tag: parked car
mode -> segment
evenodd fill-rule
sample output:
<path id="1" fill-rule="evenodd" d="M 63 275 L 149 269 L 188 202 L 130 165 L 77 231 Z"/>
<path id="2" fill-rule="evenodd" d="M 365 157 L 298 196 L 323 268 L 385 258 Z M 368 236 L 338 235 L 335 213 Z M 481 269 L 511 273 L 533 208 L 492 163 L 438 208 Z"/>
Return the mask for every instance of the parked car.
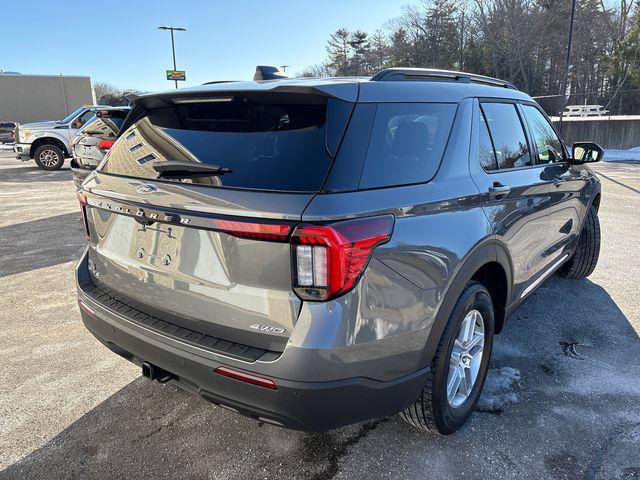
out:
<path id="1" fill-rule="evenodd" d="M 17 159 L 24 161 L 34 159 L 37 165 L 44 170 L 55 170 L 61 168 L 64 163 L 64 159 L 71 156 L 71 149 L 70 140 L 77 131 L 89 120 L 94 116 L 94 110 L 98 108 L 108 108 L 108 106 L 85 106 L 79 108 L 62 120 L 50 121 L 22 124 L 17 126 L 14 133 L 15 141 L 14 149 Z"/>
<path id="2" fill-rule="evenodd" d="M 416 69 L 387 69 L 368 79 L 298 79 L 216 84 L 136 97 L 131 114 L 105 160 L 78 192 L 89 244 L 76 270 L 79 304 L 84 325 L 109 349 L 140 366 L 145 377 L 175 384 L 214 403 L 264 422 L 313 432 L 400 412 L 403 418 L 419 429 L 446 434 L 456 431 L 472 414 L 487 375 L 493 342 L 509 315 L 555 271 L 568 278 L 584 278 L 594 270 L 599 254 L 600 182 L 585 164 L 600 160 L 603 150 L 593 143 L 575 143 L 571 155 L 540 106 L 529 96 L 501 80 L 459 72 Z"/>
<path id="3" fill-rule="evenodd" d="M 121 126 L 130 110 L 130 107 L 111 107 L 95 110 L 95 116 L 83 125 L 71 139 L 72 159 L 70 163 L 75 184 L 78 188 L 84 180 L 96 167 L 104 157 L 113 144 Z"/>
<path id="4" fill-rule="evenodd" d="M 0 144 L 8 143 L 12 143 L 14 141 L 13 134 L 14 136 L 14 131 L 18 123 L 12 122 L 0 122 Z"/>

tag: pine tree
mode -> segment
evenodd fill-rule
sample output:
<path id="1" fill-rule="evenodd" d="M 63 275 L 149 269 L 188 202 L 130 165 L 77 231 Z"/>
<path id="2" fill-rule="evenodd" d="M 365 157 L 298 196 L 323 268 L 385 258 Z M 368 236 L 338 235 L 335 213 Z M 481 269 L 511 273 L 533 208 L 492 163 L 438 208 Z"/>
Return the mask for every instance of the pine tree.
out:
<path id="1" fill-rule="evenodd" d="M 361 63 L 369 48 L 368 33 L 358 30 L 349 35 L 349 45 L 353 52 L 353 66 L 352 71 L 354 75 L 361 75 L 362 66 Z"/>
<path id="2" fill-rule="evenodd" d="M 344 76 L 349 74 L 349 51 L 350 47 L 349 43 L 350 37 L 350 32 L 346 29 L 342 28 L 339 29 L 330 36 L 327 47 L 328 57 L 327 66 L 332 75 L 339 76 Z"/>

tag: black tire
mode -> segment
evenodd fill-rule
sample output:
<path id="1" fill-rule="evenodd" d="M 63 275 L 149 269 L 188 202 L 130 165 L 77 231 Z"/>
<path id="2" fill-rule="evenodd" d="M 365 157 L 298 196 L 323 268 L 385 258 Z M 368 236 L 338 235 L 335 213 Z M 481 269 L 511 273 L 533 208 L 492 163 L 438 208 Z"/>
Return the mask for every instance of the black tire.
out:
<path id="1" fill-rule="evenodd" d="M 415 402 L 400 414 L 403 419 L 418 429 L 432 433 L 444 435 L 452 434 L 460 428 L 471 415 L 480 397 L 488 369 L 491 354 L 494 331 L 494 313 L 492 299 L 486 288 L 478 282 L 470 282 L 465 288 L 458 299 L 443 333 L 432 362 L 426 383 Z M 450 405 L 447 395 L 447 382 L 450 365 L 450 358 L 456 338 L 460 331 L 465 316 L 472 310 L 478 310 L 483 317 L 485 338 L 483 352 L 477 377 L 472 389 L 465 401 L 456 407 Z"/>
<path id="2" fill-rule="evenodd" d="M 38 147 L 34 153 L 34 159 L 39 168 L 51 171 L 60 169 L 64 163 L 64 153 L 61 149 L 54 145 L 46 144 Z"/>
<path id="3" fill-rule="evenodd" d="M 599 256 L 601 239 L 601 234 L 599 221 L 596 209 L 592 205 L 587 213 L 578 242 L 576 249 L 572 256 L 559 270 L 559 274 L 564 277 L 572 279 L 580 279 L 588 277 L 594 270 L 597 264 Z"/>

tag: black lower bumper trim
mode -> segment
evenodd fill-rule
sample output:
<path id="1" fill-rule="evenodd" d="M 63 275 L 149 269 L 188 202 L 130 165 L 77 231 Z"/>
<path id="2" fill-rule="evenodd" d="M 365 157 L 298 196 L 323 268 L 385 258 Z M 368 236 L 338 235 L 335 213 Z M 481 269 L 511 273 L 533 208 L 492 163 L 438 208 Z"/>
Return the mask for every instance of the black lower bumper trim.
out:
<path id="1" fill-rule="evenodd" d="M 121 297 L 118 292 L 113 291 L 105 286 L 95 284 L 90 278 L 79 287 L 85 295 L 102 306 L 124 316 L 131 321 L 178 340 L 187 342 L 214 352 L 245 361 L 253 362 L 262 357 L 266 357 L 270 360 L 278 358 L 280 353 L 232 342 L 176 325 L 157 317 L 138 308 Z"/>

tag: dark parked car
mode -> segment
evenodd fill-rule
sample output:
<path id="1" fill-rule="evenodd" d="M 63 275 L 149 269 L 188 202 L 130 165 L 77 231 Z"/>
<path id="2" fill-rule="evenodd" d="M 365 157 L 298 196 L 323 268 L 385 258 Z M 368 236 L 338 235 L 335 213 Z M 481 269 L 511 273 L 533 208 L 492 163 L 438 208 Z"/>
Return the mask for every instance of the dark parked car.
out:
<path id="1" fill-rule="evenodd" d="M 96 110 L 94 115 L 72 138 L 70 142 L 72 153 L 71 167 L 75 184 L 78 188 L 84 180 L 96 167 L 102 160 L 113 144 L 121 126 L 130 110 L 130 107 L 110 107 Z"/>
<path id="2" fill-rule="evenodd" d="M 0 144 L 9 143 L 14 142 L 14 131 L 18 123 L 12 122 L 0 122 Z"/>
<path id="3" fill-rule="evenodd" d="M 89 244 L 76 270 L 79 305 L 85 326 L 110 350 L 139 365 L 147 378 L 173 383 L 212 402 L 262 421 L 312 432 L 397 413 L 420 429 L 449 435 L 469 418 L 482 390 L 495 337 L 511 313 L 554 271 L 568 278 L 583 278 L 592 272 L 598 260 L 600 183 L 585 163 L 599 160 L 603 150 L 591 143 L 574 144 L 571 154 L 545 114 L 531 97 L 500 80 L 458 72 L 414 69 L 387 69 L 368 79 L 298 79 L 217 84 L 140 96 L 104 162 L 78 192 Z"/>

